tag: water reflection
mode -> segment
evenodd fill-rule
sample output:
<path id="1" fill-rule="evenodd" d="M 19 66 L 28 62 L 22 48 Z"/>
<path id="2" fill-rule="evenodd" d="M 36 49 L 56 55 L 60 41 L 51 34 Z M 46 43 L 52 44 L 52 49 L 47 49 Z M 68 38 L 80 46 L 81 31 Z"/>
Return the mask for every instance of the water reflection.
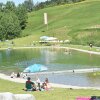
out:
<path id="1" fill-rule="evenodd" d="M 53 50 L 49 50 L 45 49 L 46 50 L 43 49 L 40 51 L 41 55 L 41 59 L 45 58 L 44 59 L 45 64 L 48 64 L 53 61 L 56 60 L 57 56 L 57 52 Z"/>

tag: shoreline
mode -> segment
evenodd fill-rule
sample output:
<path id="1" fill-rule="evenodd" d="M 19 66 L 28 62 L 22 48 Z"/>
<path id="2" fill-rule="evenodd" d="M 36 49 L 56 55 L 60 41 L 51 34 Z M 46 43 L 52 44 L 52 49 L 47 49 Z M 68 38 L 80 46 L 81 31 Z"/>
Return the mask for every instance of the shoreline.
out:
<path id="1" fill-rule="evenodd" d="M 99 52 L 88 50 L 79 49 L 70 47 L 57 46 L 37 46 L 33 47 L 29 46 L 30 47 L 17 47 L 5 48 L 0 48 L 0 50 L 13 49 L 23 49 L 36 48 L 56 48 L 69 49 L 83 52 L 87 53 L 92 54 L 100 55 L 100 52 Z"/>
<path id="2" fill-rule="evenodd" d="M 76 89 L 89 89 L 96 90 L 100 90 L 100 87 L 86 87 L 78 86 L 66 85 L 62 84 L 50 83 L 51 87 L 62 88 Z M 6 80 L 18 83 L 25 83 L 27 79 L 19 78 L 11 78 L 10 76 L 0 73 L 0 79 Z"/>

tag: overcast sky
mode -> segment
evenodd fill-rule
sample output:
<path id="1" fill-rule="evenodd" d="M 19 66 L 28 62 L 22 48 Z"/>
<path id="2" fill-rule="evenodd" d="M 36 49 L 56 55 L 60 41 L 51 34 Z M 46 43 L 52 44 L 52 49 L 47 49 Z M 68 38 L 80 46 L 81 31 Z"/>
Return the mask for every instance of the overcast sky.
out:
<path id="1" fill-rule="evenodd" d="M 5 3 L 8 1 L 11 1 L 15 2 L 16 6 L 17 5 L 20 3 L 24 2 L 26 0 L 0 0 L 0 2 Z M 33 0 L 34 3 L 38 2 L 42 2 L 47 0 Z"/>

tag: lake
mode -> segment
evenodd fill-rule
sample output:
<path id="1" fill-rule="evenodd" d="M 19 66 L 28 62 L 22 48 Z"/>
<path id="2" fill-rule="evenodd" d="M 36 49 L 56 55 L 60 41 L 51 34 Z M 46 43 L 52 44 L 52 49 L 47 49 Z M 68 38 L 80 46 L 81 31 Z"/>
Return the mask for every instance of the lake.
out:
<path id="1" fill-rule="evenodd" d="M 79 69 L 87 69 L 94 68 L 92 69 L 99 68 L 100 68 L 100 55 L 97 55 L 86 53 L 81 52 L 73 50 L 68 49 L 52 48 L 32 48 L 28 49 L 28 48 L 26 49 L 14 49 L 0 50 L 0 72 L 6 73 L 10 74 L 12 71 L 19 72 L 23 71 L 27 66 L 38 63 L 38 64 L 42 64 L 46 66 L 48 68 L 48 72 L 55 71 L 55 72 L 58 71 L 72 70 Z M 48 74 L 42 75 L 39 76 L 41 80 L 44 80 L 46 76 L 47 77 L 48 77 L 51 82 L 55 83 L 59 83 L 69 85 L 86 86 L 100 87 L 100 75 L 97 75 L 93 76 L 92 74 L 88 73 L 69 73 L 65 72 L 67 73 L 52 74 Z"/>

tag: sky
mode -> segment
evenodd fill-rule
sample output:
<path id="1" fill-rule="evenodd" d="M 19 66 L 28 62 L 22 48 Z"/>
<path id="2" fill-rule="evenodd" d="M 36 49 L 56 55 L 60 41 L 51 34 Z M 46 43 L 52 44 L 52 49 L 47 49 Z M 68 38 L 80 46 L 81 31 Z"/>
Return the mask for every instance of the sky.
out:
<path id="1" fill-rule="evenodd" d="M 4 3 L 4 4 L 8 1 L 13 1 L 17 6 L 19 3 L 23 3 L 25 0 L 0 0 L 0 2 Z M 33 0 L 34 3 L 38 2 L 42 2 L 47 0 Z"/>

